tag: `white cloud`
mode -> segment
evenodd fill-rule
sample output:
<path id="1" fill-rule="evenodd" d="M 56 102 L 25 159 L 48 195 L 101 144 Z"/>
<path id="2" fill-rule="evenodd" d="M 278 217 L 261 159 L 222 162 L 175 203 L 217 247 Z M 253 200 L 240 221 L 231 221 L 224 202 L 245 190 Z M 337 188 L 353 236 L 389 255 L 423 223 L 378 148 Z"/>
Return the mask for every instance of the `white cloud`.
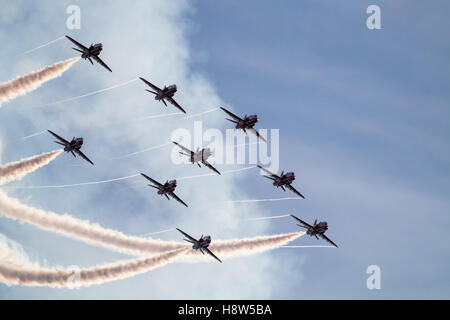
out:
<path id="1" fill-rule="evenodd" d="M 80 3 L 82 19 L 80 32 L 64 31 L 83 43 L 103 42 L 104 49 L 100 57 L 114 70 L 111 74 L 98 65 L 91 66 L 88 61 L 81 61 L 62 77 L 20 100 L 16 98 L 5 110 L 15 104 L 16 119 L 29 119 L 36 130 L 52 129 L 64 137 L 81 136 L 85 138 L 84 152 L 96 163 L 95 167 L 71 167 L 83 161 L 64 154 L 50 166 L 23 180 L 23 184 L 63 184 L 97 180 L 141 172 L 145 172 L 156 179 L 165 180 L 172 177 L 209 173 L 206 168 L 200 169 L 194 165 L 176 166 L 170 162 L 170 148 L 152 151 L 122 160 L 111 160 L 110 158 L 164 143 L 170 138 L 172 131 L 178 128 L 193 130 L 193 119 L 182 121 L 175 118 L 152 119 L 138 122 L 130 120 L 144 115 L 176 111 L 172 106 L 166 108 L 145 91 L 145 85 L 138 82 L 100 95 L 46 108 L 29 108 L 34 105 L 39 105 L 111 86 L 140 75 L 159 85 L 176 83 L 179 88 L 176 100 L 191 114 L 226 104 L 220 98 L 217 91 L 205 77 L 192 70 L 190 64 L 191 49 L 187 40 L 189 4 L 184 1 L 143 1 L 132 3 L 112 3 L 108 6 L 87 2 Z M 251 170 L 240 175 L 217 176 L 181 181 L 176 193 L 190 205 L 188 209 L 175 202 L 159 197 L 139 178 L 129 182 L 105 186 L 39 192 L 29 200 L 31 205 L 59 212 L 68 212 L 80 218 L 85 218 L 130 234 L 141 234 L 178 226 L 195 236 L 210 232 L 213 239 L 225 239 L 265 234 L 268 223 L 262 222 L 242 225 L 238 221 L 249 216 L 273 214 L 262 210 L 256 204 L 236 205 L 225 201 L 237 198 L 252 198 L 239 187 L 244 178 L 261 178 Z M 160 270 L 139 277 L 140 281 L 129 279 L 112 285 L 116 290 L 108 290 L 109 286 L 70 292 L 71 297 L 89 296 L 100 293 L 97 297 L 111 298 L 123 295 L 122 288 L 133 282 L 137 286 L 125 297 L 141 297 L 152 287 L 151 298 L 158 298 L 160 292 L 175 292 L 179 298 L 216 298 L 238 296 L 242 298 L 271 298 L 270 286 L 276 285 L 276 281 L 271 281 L 272 260 L 269 253 L 257 255 L 254 259 L 233 260 L 219 266 L 208 264 L 171 266 L 167 271 Z M 43 38 L 42 43 L 60 34 L 56 24 L 66 12 L 59 6 L 49 6 L 42 17 L 34 17 L 28 23 L 34 27 L 36 37 L 25 46 L 31 48 L 36 45 L 36 38 Z M 38 250 L 42 256 L 53 254 L 59 256 L 58 264 L 97 264 L 81 252 L 93 250 L 74 241 L 61 240 L 65 247 L 55 248 L 43 247 Z M 74 55 L 68 42 L 61 41 L 53 45 L 34 52 L 28 59 L 41 61 L 47 56 L 69 57 Z M 52 138 L 41 134 L 26 145 L 29 149 L 42 151 L 54 147 Z M 209 127 L 225 128 L 223 113 L 215 112 L 204 116 L 204 131 Z M 33 234 L 38 233 L 41 240 L 55 236 L 31 228 Z M 193 291 L 190 286 L 180 286 L 180 279 L 195 283 L 198 289 Z M 18 151 L 8 148 L 8 158 L 22 158 Z M 163 235 L 168 239 L 181 239 L 177 233 Z M 17 73 L 23 67 L 19 62 L 10 72 Z M 160 281 L 157 274 L 179 281 Z M 24 30 L 17 30 L 19 36 L 9 37 L 9 41 L 16 41 Z M 47 31 L 48 22 L 55 22 L 55 29 Z M 23 137 L 30 133 L 29 129 L 18 130 Z M 31 234 L 21 234 L 24 240 L 35 237 Z M 70 257 L 65 256 L 63 251 L 72 249 Z M 7 37 L 2 30 L 1 37 Z M 9 134 L 6 139 L 15 138 Z M 225 166 L 219 169 L 233 169 Z"/>

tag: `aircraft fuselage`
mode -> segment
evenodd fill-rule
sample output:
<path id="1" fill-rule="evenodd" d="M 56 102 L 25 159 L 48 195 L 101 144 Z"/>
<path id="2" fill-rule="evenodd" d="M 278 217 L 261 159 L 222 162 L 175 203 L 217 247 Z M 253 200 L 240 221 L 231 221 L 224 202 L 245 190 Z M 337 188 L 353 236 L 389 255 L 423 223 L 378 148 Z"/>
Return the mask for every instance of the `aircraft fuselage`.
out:
<path id="1" fill-rule="evenodd" d="M 274 180 L 273 185 L 279 187 L 290 184 L 297 178 L 293 172 L 288 172 L 284 174 L 283 174 L 278 178 Z"/>
<path id="2" fill-rule="evenodd" d="M 313 226 L 313 228 L 308 228 L 307 230 L 307 234 L 311 236 L 320 235 L 325 233 L 328 229 L 328 227 L 327 222 L 323 221 L 324 222 L 315 223 Z"/>
<path id="3" fill-rule="evenodd" d="M 176 180 L 171 180 L 164 183 L 164 184 L 160 189 L 159 187 L 158 194 L 162 195 L 167 193 L 174 192 L 174 191 L 176 188 L 177 184 Z"/>
<path id="4" fill-rule="evenodd" d="M 168 98 L 172 98 L 177 91 L 177 89 L 176 85 L 169 85 L 171 86 L 164 87 L 161 92 L 155 95 L 155 100 L 160 100 Z"/>
<path id="5" fill-rule="evenodd" d="M 211 238 L 208 234 L 207 236 L 202 236 L 197 242 L 193 244 L 193 249 L 198 250 L 204 249 L 209 247 L 207 246 L 209 246 L 211 242 Z"/>
<path id="6" fill-rule="evenodd" d="M 236 123 L 236 129 L 242 129 L 253 128 L 255 125 L 259 120 L 257 116 L 258 115 L 252 115 L 248 116 L 246 115 L 243 119 L 243 120 Z"/>
<path id="7" fill-rule="evenodd" d="M 99 44 L 92 45 L 92 43 L 90 47 L 89 47 L 87 51 L 83 52 L 82 56 L 80 56 L 84 59 L 87 59 L 92 56 L 98 56 L 102 50 L 103 48 L 101 43 L 97 43 Z"/>
<path id="8" fill-rule="evenodd" d="M 201 161 L 206 160 L 212 155 L 212 151 L 208 148 L 204 148 L 201 150 L 197 151 L 193 154 L 191 158 L 191 162 L 194 163 L 203 162 Z"/>
<path id="9" fill-rule="evenodd" d="M 69 144 L 65 146 L 64 151 L 66 152 L 70 152 L 74 150 L 80 150 L 83 144 L 83 138 L 81 137 L 79 138 L 73 138 Z"/>

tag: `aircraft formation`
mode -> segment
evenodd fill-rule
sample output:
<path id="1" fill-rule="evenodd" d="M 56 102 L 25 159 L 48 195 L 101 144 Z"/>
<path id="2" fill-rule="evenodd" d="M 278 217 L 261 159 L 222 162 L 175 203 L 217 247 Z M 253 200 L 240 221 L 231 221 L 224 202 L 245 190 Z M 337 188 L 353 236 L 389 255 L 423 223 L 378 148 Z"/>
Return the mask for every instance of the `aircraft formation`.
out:
<path id="1" fill-rule="evenodd" d="M 240 117 L 223 107 L 219 107 L 229 118 L 225 119 L 235 124 L 235 130 L 243 130 L 244 133 L 250 132 L 256 135 L 257 138 L 267 143 L 266 139 L 254 128 L 259 119 L 257 115 L 245 115 Z M 145 90 L 153 94 L 156 101 L 160 101 L 167 107 L 167 101 L 186 115 L 186 111 L 175 101 L 174 96 L 178 89 L 176 85 L 174 84 L 160 88 L 142 77 L 138 77 L 150 88 Z M 259 165 L 257 166 L 267 174 L 262 176 L 272 181 L 273 186 L 280 188 L 284 191 L 288 189 L 303 199 L 306 197 L 296 189 L 292 184 L 296 178 L 295 172 L 282 172 L 279 175 L 268 170 Z M 190 162 L 199 166 L 203 165 L 219 175 L 222 174 L 206 160 L 213 154 L 209 148 L 204 148 L 193 151 L 186 147 L 174 141 L 172 141 L 176 146 L 180 148 L 180 154 L 188 157 Z M 92 59 L 109 71 L 112 72 L 108 65 L 101 60 L 99 56 L 104 47 L 101 43 L 93 44 L 87 47 L 78 42 L 74 39 L 66 35 L 66 38 L 78 47 L 73 49 L 81 54 L 81 58 L 89 60 L 93 64 Z M 155 188 L 158 194 L 166 197 L 169 201 L 171 197 L 186 207 L 189 207 L 185 202 L 174 193 L 177 186 L 177 180 L 168 180 L 164 183 L 159 182 L 145 174 L 140 174 L 151 183 L 148 186 Z M 324 234 L 328 229 L 328 225 L 326 221 L 319 222 L 315 221 L 312 225 L 293 215 L 291 215 L 299 224 L 296 225 L 306 230 L 306 234 L 317 239 L 321 238 L 337 248 L 338 246 Z M 64 151 L 70 153 L 75 157 L 78 155 L 91 164 L 95 165 L 81 150 L 84 141 L 82 137 L 74 138 L 70 141 L 66 140 L 50 130 L 47 131 L 57 139 L 56 143 L 60 145 L 64 146 Z M 198 250 L 205 255 L 205 252 L 218 261 L 223 262 L 208 248 L 211 242 L 211 235 L 201 236 L 198 240 L 181 230 L 177 228 L 180 233 L 188 239 L 184 240 L 192 244 L 193 250 Z"/>

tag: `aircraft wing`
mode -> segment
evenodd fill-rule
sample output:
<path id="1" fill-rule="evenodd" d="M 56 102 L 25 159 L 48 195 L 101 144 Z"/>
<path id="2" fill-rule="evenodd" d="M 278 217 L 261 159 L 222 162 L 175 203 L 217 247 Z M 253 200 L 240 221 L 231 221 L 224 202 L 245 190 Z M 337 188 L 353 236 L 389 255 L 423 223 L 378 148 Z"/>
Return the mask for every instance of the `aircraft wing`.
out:
<path id="1" fill-rule="evenodd" d="M 97 62 L 105 68 L 111 72 L 113 71 L 100 59 L 100 57 L 93 55 L 92 58 L 94 58 L 96 61 Z"/>
<path id="2" fill-rule="evenodd" d="M 70 144 L 70 142 L 59 136 L 53 132 L 49 130 L 46 130 L 56 138 L 62 142 L 66 144 Z"/>
<path id="3" fill-rule="evenodd" d="M 247 130 L 251 131 L 253 133 L 259 138 L 265 142 L 267 143 L 266 139 L 262 136 L 259 133 L 256 129 L 252 128 L 248 128 Z"/>
<path id="4" fill-rule="evenodd" d="M 207 167 L 218 174 L 221 175 L 219 171 L 215 168 L 208 162 L 205 160 L 203 160 L 202 163 Z"/>
<path id="5" fill-rule="evenodd" d="M 142 81 L 154 90 L 158 92 L 160 92 L 163 90 L 161 89 L 155 85 L 154 85 L 148 81 L 141 77 L 139 77 Z"/>
<path id="6" fill-rule="evenodd" d="M 319 235 L 325 240 L 331 244 L 336 247 L 338 247 L 335 243 L 324 234 Z"/>
<path id="7" fill-rule="evenodd" d="M 207 248 L 203 248 L 203 250 L 204 250 L 210 255 L 217 260 L 222 263 L 222 261 L 216 256 Z"/>
<path id="8" fill-rule="evenodd" d="M 192 155 L 193 153 L 194 155 L 194 152 L 187 148 L 174 141 L 172 141 L 173 143 L 179 147 L 184 151 Z"/>
<path id="9" fill-rule="evenodd" d="M 182 200 L 173 192 L 170 192 L 169 195 L 170 195 L 176 200 L 181 203 L 185 206 L 188 207 L 188 205 Z"/>
<path id="10" fill-rule="evenodd" d="M 291 215 L 292 217 L 302 224 L 310 228 L 312 228 L 314 227 L 309 224 L 300 219 L 293 215 Z"/>
<path id="11" fill-rule="evenodd" d="M 153 179 L 146 175 L 142 173 L 141 174 L 141 175 L 154 184 L 161 187 L 162 186 L 163 186 L 162 184 Z"/>
<path id="12" fill-rule="evenodd" d="M 83 45 L 72 38 L 66 35 L 65 37 L 67 38 L 73 43 L 81 49 L 84 50 L 88 50 L 88 48 L 84 46 Z"/>
<path id="13" fill-rule="evenodd" d="M 186 114 L 186 112 L 173 98 L 169 97 L 170 98 L 166 98 L 169 102 L 184 113 Z"/>
<path id="14" fill-rule="evenodd" d="M 74 151 L 80 156 L 87 161 L 93 165 L 95 164 L 85 155 L 80 150 L 76 149 Z"/>
<path id="15" fill-rule="evenodd" d="M 272 176 L 276 177 L 280 177 L 279 176 L 273 173 L 267 169 L 266 169 L 259 165 L 256 166 L 261 169 L 265 172 Z"/>
<path id="16" fill-rule="evenodd" d="M 222 107 L 220 107 L 223 111 L 233 118 L 238 121 L 243 121 L 243 119 L 242 119 L 236 115 L 226 109 Z"/>
<path id="17" fill-rule="evenodd" d="M 196 244 L 198 241 L 198 240 L 192 237 L 186 233 L 181 230 L 177 228 L 176 229 L 186 237 L 191 240 L 195 242 Z"/>
<path id="18" fill-rule="evenodd" d="M 285 186 L 293 192 L 300 196 L 301 198 L 305 199 L 305 197 L 290 184 L 286 184 Z"/>

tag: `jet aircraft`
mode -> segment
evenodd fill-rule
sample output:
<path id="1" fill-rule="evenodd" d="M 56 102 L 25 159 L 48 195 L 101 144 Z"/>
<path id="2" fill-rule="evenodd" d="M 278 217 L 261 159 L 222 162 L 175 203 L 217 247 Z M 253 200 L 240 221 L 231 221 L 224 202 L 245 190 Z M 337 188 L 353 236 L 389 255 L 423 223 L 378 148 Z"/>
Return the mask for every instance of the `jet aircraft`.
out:
<path id="1" fill-rule="evenodd" d="M 317 218 L 315 221 L 313 225 L 311 225 L 307 223 L 293 215 L 290 215 L 296 220 L 302 224 L 297 224 L 297 226 L 301 227 L 305 229 L 306 229 L 306 233 L 311 236 L 314 236 L 318 240 L 318 236 L 322 238 L 331 244 L 336 247 L 338 247 L 335 243 L 326 236 L 325 233 L 328 229 L 328 225 L 326 221 L 321 222 L 317 223 Z"/>
<path id="2" fill-rule="evenodd" d="M 245 115 L 244 118 L 241 118 L 226 109 L 222 107 L 220 107 L 223 111 L 229 115 L 232 119 L 227 118 L 227 120 L 235 124 L 235 129 L 242 129 L 246 134 L 248 130 L 252 132 L 259 138 L 265 142 L 267 142 L 259 133 L 256 129 L 254 129 L 255 124 L 259 121 L 259 118 L 255 115 L 248 115 L 250 116 Z"/>
<path id="3" fill-rule="evenodd" d="M 189 206 L 174 193 L 178 181 L 174 180 L 167 181 L 163 184 L 162 184 L 144 174 L 145 173 L 140 174 L 152 183 L 147 185 L 149 186 L 159 190 L 156 192 L 160 195 L 164 195 L 169 200 L 170 200 L 169 195 L 176 200 L 181 203 L 185 206 L 187 207 Z"/>
<path id="4" fill-rule="evenodd" d="M 83 144 L 84 141 L 82 137 L 77 138 L 73 137 L 73 138 L 70 142 L 57 135 L 57 134 L 49 130 L 48 131 L 49 133 L 59 140 L 60 141 L 55 141 L 56 143 L 61 145 L 64 146 L 64 151 L 72 153 L 73 156 L 76 157 L 75 153 L 77 154 L 87 161 L 93 165 L 95 164 L 87 157 L 87 156 L 82 153 L 80 149 Z"/>
<path id="5" fill-rule="evenodd" d="M 191 247 L 195 250 L 200 250 L 204 255 L 204 251 L 220 262 L 222 263 L 223 262 L 208 249 L 208 248 L 211 242 L 211 238 L 209 235 L 203 236 L 203 235 L 197 240 L 181 230 L 177 228 L 176 228 L 179 232 L 183 234 L 187 239 L 182 239 L 194 245 Z"/>
<path id="6" fill-rule="evenodd" d="M 196 153 L 174 141 L 172 142 L 183 150 L 179 153 L 181 154 L 189 157 L 189 161 L 194 164 L 196 163 L 199 167 L 201 167 L 200 162 L 204 164 L 207 167 L 215 172 L 220 175 L 220 172 L 210 164 L 207 160 L 212 154 L 212 151 L 208 148 L 202 148 L 200 151 L 198 147 Z"/>
<path id="7" fill-rule="evenodd" d="M 186 112 L 173 98 L 174 95 L 177 91 L 177 87 L 175 84 L 167 86 L 166 86 L 162 89 L 153 84 L 141 77 L 139 78 L 146 84 L 154 90 L 149 90 L 147 89 L 145 90 L 155 95 L 155 100 L 160 101 L 162 101 L 167 108 L 167 104 L 165 100 L 169 101 L 169 102 L 184 113 L 186 113 Z"/>
<path id="8" fill-rule="evenodd" d="M 72 38 L 66 35 L 66 39 L 67 38 L 79 48 L 79 49 L 75 48 L 71 48 L 78 52 L 82 53 L 81 58 L 86 59 L 87 59 L 92 63 L 90 64 L 94 64 L 92 60 L 93 58 L 98 63 L 111 72 L 113 71 L 100 59 L 99 55 L 103 48 L 103 47 L 102 43 L 92 44 L 88 47 L 86 47 Z"/>
<path id="9" fill-rule="evenodd" d="M 281 187 L 284 192 L 285 190 L 286 192 L 285 187 L 289 189 L 304 199 L 305 197 L 291 185 L 292 183 L 296 178 L 294 172 L 288 172 L 284 173 L 284 169 L 279 176 L 266 169 L 258 165 L 258 167 L 267 173 L 269 174 L 267 175 L 262 175 L 265 177 L 273 181 L 273 185 L 277 187 Z"/>

